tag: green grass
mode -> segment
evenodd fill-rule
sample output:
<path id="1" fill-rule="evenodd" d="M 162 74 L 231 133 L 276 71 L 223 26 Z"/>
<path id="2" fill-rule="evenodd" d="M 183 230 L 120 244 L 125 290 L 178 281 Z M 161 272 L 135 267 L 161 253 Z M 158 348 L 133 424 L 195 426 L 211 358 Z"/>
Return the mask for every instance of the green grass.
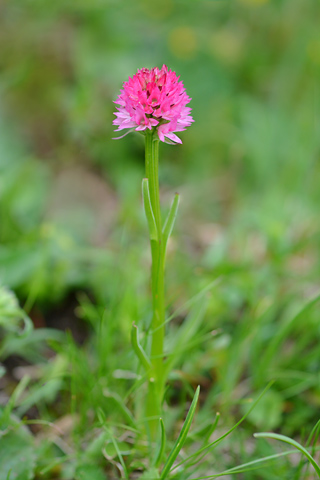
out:
<path id="1" fill-rule="evenodd" d="M 192 424 L 177 459 L 170 478 L 177 480 L 212 478 L 219 474 L 239 480 L 310 480 L 315 472 L 303 454 L 274 440 L 252 437 L 256 432 L 273 432 L 275 438 L 291 437 L 319 464 L 317 441 L 320 398 L 319 261 L 320 231 L 319 227 L 320 65 L 318 22 L 320 8 L 319 1 L 279 0 L 204 1 L 164 0 L 158 8 L 143 0 L 136 2 L 101 0 L 47 3 L 37 1 L 8 2 L 1 7 L 0 32 L 0 284 L 0 345 L 0 427 L 0 479 L 13 480 L 107 480 L 157 477 L 156 463 L 161 472 L 177 440 L 198 385 L 201 389 Z M 145 442 L 143 405 L 146 375 L 131 347 L 131 324 L 139 326 L 139 343 L 143 349 L 149 349 L 151 316 L 150 263 L 147 229 L 141 201 L 141 179 L 145 176 L 143 139 L 134 133 L 120 141 L 111 141 L 113 102 L 123 81 L 138 68 L 164 64 L 179 72 L 191 97 L 195 124 L 182 136 L 183 146 L 161 145 L 160 180 L 163 216 L 168 212 L 174 192 L 180 193 L 179 215 L 168 248 L 166 281 L 167 315 L 165 351 L 170 369 L 164 405 L 163 428 L 159 427 L 157 442 L 152 448 Z M 245 415 L 244 421 L 203 458 L 194 454 L 228 432 Z M 273 382 L 251 412 L 250 407 L 269 383 Z"/>

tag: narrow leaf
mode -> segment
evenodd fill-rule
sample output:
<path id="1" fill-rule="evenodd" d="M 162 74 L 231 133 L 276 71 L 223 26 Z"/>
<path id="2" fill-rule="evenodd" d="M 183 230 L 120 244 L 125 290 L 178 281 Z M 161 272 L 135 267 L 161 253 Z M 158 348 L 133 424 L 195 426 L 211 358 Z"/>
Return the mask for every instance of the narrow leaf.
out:
<path id="1" fill-rule="evenodd" d="M 188 462 L 186 468 L 193 465 L 197 463 L 213 449 L 222 442 L 222 440 L 231 434 L 246 418 L 255 407 L 263 396 L 270 388 L 275 381 L 271 381 L 265 388 L 255 401 L 250 408 L 242 418 L 232 427 L 228 431 L 222 435 L 217 439 L 207 445 L 202 447 L 197 451 L 177 464 L 174 468 L 176 468 L 185 463 Z M 203 455 L 200 458 L 199 455 L 201 454 Z"/>
<path id="2" fill-rule="evenodd" d="M 142 189 L 143 201 L 145 213 L 147 219 L 150 237 L 151 241 L 152 240 L 158 241 L 158 235 L 155 218 L 152 207 L 151 202 L 150 196 L 148 179 L 144 178 L 142 182 Z"/>
<path id="3" fill-rule="evenodd" d="M 218 412 L 217 411 L 214 422 L 211 425 L 210 423 L 203 426 L 198 429 L 193 431 L 189 436 L 189 441 L 191 442 L 195 442 L 195 441 L 200 439 L 201 440 L 203 445 L 207 444 L 210 437 L 215 430 L 217 426 L 219 418 L 220 418 L 220 413 Z"/>
<path id="4" fill-rule="evenodd" d="M 184 352 L 188 350 L 190 346 L 189 342 L 197 337 L 197 332 L 201 325 L 207 308 L 207 303 L 206 299 L 201 298 L 195 305 L 184 321 L 182 325 L 178 330 L 176 336 L 171 341 L 171 349 L 173 354 L 168 357 L 165 363 L 165 375 L 168 375 L 173 368 L 175 364 L 179 359 Z"/>
<path id="5" fill-rule="evenodd" d="M 224 476 L 229 476 L 232 474 L 242 473 L 255 470 L 261 468 L 265 468 L 266 466 L 265 464 L 274 460 L 276 460 L 281 457 L 290 455 L 295 453 L 297 451 L 293 449 L 287 451 L 260 458 L 231 468 L 216 474 L 198 477 L 192 478 L 189 480 L 212 480 Z"/>
<path id="6" fill-rule="evenodd" d="M 155 461 L 155 466 L 158 467 L 160 466 L 163 456 L 165 450 L 166 442 L 166 438 L 164 424 L 162 418 L 160 418 L 161 436 L 161 442 L 159 452 Z"/>
<path id="7" fill-rule="evenodd" d="M 218 424 L 219 419 L 220 417 L 220 413 L 218 412 L 217 411 L 215 419 L 213 423 L 205 434 L 203 444 L 205 445 L 208 441 L 210 437 L 214 432 L 215 431 Z"/>
<path id="8" fill-rule="evenodd" d="M 312 456 L 314 456 L 316 452 L 316 444 L 318 439 L 319 433 L 320 423 L 320 419 L 313 428 L 307 440 L 306 444 L 306 448 L 308 448 L 313 440 L 313 446 L 311 452 Z M 301 477 L 301 473 L 305 463 L 305 459 L 302 457 L 296 470 L 293 480 L 299 480 Z M 310 463 L 308 463 L 307 468 L 305 472 L 305 477 L 307 477 L 307 472 L 308 468 L 310 465 Z"/>
<path id="9" fill-rule="evenodd" d="M 151 367 L 151 363 L 145 352 L 140 344 L 138 334 L 138 328 L 133 322 L 131 333 L 131 341 L 134 351 L 139 359 L 142 365 L 146 371 L 147 372 L 149 371 Z"/>
<path id="10" fill-rule="evenodd" d="M 106 426 L 105 428 L 109 435 L 115 449 L 117 455 L 121 465 L 126 479 L 129 480 L 129 474 L 125 463 L 117 441 L 111 432 Z M 105 449 L 102 451 L 105 452 Z"/>
<path id="11" fill-rule="evenodd" d="M 123 416 L 128 423 L 135 428 L 137 428 L 137 426 L 134 418 L 132 414 L 128 408 L 126 406 L 124 402 L 118 394 L 114 392 L 110 392 L 104 389 L 103 393 L 104 397 L 105 397 L 113 401 L 115 405 L 116 405 L 123 415 Z"/>
<path id="12" fill-rule="evenodd" d="M 172 203 L 167 217 L 163 228 L 163 238 L 164 246 L 166 246 L 168 240 L 172 232 L 176 218 L 178 209 L 179 201 L 179 195 L 177 192 L 175 195 Z"/>
<path id="13" fill-rule="evenodd" d="M 306 456 L 306 457 L 312 465 L 314 468 L 319 478 L 320 478 L 320 468 L 317 464 L 314 459 L 311 455 L 304 447 L 294 440 L 286 436 L 280 434 L 264 432 L 254 434 L 255 439 L 256 438 L 269 438 L 281 441 L 288 444 L 293 446 Z"/>
<path id="14" fill-rule="evenodd" d="M 13 410 L 17 403 L 19 398 L 25 390 L 30 380 L 30 377 L 26 375 L 27 376 L 24 376 L 16 387 L 12 394 L 10 399 L 9 400 L 0 417 L 0 426 L 3 430 L 7 427 L 12 410 Z"/>
<path id="15" fill-rule="evenodd" d="M 173 464 L 185 442 L 194 416 L 199 395 L 200 391 L 200 386 L 198 386 L 186 418 L 184 424 L 177 440 L 171 452 L 163 469 L 161 473 L 161 480 L 165 480 Z"/>
<path id="16" fill-rule="evenodd" d="M 319 292 L 316 296 L 308 300 L 300 310 L 291 318 L 283 322 L 278 326 L 277 330 L 277 334 L 271 340 L 261 356 L 259 364 L 264 366 L 265 365 L 271 365 L 272 359 L 276 357 L 276 352 L 281 348 L 281 344 L 287 339 L 290 331 L 296 323 L 298 321 L 307 313 L 309 309 L 313 307 L 316 303 L 320 301 L 320 296 Z"/>
<path id="17" fill-rule="evenodd" d="M 313 428 L 308 438 L 306 445 L 308 448 L 310 445 L 313 437 L 313 444 L 315 447 L 319 434 L 320 424 L 320 420 L 318 420 L 318 421 Z"/>
<path id="18" fill-rule="evenodd" d="M 318 421 L 315 428 L 315 432 L 313 441 L 313 445 L 311 451 L 312 456 L 314 456 L 316 452 L 316 447 L 317 445 L 320 432 L 319 427 L 319 421 Z"/>
<path id="19" fill-rule="evenodd" d="M 160 325 L 151 331 L 152 334 L 156 331 L 162 328 L 165 324 L 169 323 L 175 318 L 179 315 L 187 310 L 195 304 L 206 295 L 207 291 L 208 292 L 220 284 L 222 277 L 218 277 L 203 288 L 199 292 L 184 303 L 173 312 L 165 321 L 165 322 Z"/>

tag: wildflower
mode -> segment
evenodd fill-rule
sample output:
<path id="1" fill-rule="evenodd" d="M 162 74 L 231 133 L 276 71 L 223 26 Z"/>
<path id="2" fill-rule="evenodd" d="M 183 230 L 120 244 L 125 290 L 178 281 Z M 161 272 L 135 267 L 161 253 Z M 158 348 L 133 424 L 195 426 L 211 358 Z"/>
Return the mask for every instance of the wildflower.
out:
<path id="1" fill-rule="evenodd" d="M 160 140 L 166 143 L 182 143 L 180 139 L 174 132 L 184 131 L 194 121 L 190 114 L 191 108 L 185 106 L 190 102 L 191 98 L 187 95 L 183 84 L 174 71 L 168 69 L 164 64 L 160 70 L 156 66 L 150 70 L 146 68 L 139 70 L 134 76 L 124 83 L 120 94 L 114 103 L 119 105 L 115 114 L 117 118 L 112 123 L 118 127 L 116 131 L 128 129 L 124 136 L 134 130 L 143 132 L 147 129 L 151 130 L 155 129 Z"/>

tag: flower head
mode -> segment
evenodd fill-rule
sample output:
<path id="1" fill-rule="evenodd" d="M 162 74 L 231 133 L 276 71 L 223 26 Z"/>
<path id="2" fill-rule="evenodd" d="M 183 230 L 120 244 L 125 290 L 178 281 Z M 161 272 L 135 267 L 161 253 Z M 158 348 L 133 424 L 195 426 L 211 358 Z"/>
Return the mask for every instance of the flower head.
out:
<path id="1" fill-rule="evenodd" d="M 124 83 L 120 94 L 114 103 L 119 105 L 115 114 L 117 118 L 112 123 L 118 127 L 116 131 L 120 131 L 125 129 L 129 129 L 124 135 L 134 130 L 143 132 L 147 129 L 151 130 L 155 127 L 160 140 L 167 143 L 182 143 L 180 139 L 174 132 L 184 131 L 194 121 L 190 114 L 191 108 L 185 106 L 190 102 L 191 98 L 187 95 L 183 84 L 174 71 L 168 69 L 164 64 L 160 70 L 156 66 L 150 70 L 146 68 L 139 70 L 134 76 Z"/>

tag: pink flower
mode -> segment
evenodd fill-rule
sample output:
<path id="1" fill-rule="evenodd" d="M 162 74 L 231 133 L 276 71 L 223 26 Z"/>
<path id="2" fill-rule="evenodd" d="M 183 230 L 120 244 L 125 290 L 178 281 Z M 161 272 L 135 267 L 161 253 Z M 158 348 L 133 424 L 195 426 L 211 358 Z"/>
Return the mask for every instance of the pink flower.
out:
<path id="1" fill-rule="evenodd" d="M 194 120 L 190 114 L 191 108 L 185 106 L 190 102 L 191 98 L 186 94 L 184 86 L 177 76 L 175 72 L 169 70 L 165 65 L 159 70 L 156 66 L 150 70 L 145 68 L 138 71 L 134 76 L 124 83 L 120 94 L 114 103 L 119 105 L 115 114 L 117 118 L 112 123 L 118 127 L 116 131 L 128 129 L 124 136 L 128 133 L 134 130 L 143 132 L 147 129 L 151 130 L 155 128 L 160 140 L 167 143 L 182 143 L 180 139 L 174 132 L 184 131 Z"/>

